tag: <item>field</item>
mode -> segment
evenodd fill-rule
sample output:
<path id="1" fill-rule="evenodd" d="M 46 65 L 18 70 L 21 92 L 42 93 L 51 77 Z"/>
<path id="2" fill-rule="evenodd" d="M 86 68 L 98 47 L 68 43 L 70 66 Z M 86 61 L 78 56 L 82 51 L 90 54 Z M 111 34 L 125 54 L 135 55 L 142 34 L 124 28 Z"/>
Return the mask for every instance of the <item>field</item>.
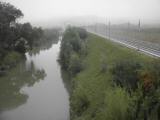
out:
<path id="1" fill-rule="evenodd" d="M 110 28 L 110 36 L 117 39 L 118 39 L 135 40 L 151 42 L 152 43 L 158 43 L 160 46 L 160 28 L 156 27 L 148 26 L 144 26 L 146 25 L 141 26 L 140 30 L 140 32 L 138 27 L 137 25 L 129 24 L 131 25 L 125 24 L 121 24 L 123 25 L 111 25 Z M 99 33 L 103 33 L 105 35 L 107 34 L 109 37 L 109 26 L 107 26 L 103 24 L 95 24 L 97 25 L 89 26 L 88 25 L 88 29 L 92 30 L 93 32 L 93 30 Z"/>

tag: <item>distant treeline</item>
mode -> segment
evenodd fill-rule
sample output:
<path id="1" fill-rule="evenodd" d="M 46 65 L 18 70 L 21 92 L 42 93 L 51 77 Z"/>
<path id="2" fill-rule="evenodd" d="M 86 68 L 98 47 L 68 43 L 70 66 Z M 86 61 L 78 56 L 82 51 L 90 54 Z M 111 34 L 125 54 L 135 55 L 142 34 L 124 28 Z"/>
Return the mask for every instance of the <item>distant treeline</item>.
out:
<path id="1" fill-rule="evenodd" d="M 51 48 L 53 44 L 57 44 L 60 39 L 59 40 L 59 36 L 61 36 L 61 30 L 62 32 L 61 28 L 54 28 L 50 29 L 46 29 L 42 30 L 44 31 L 44 36 L 40 39 L 38 40 L 36 46 L 35 44 L 33 49 L 28 51 L 29 55 L 34 55 L 38 54 L 41 50 L 45 50 Z"/>
<path id="2" fill-rule="evenodd" d="M 53 30 L 49 31 L 50 30 L 44 30 L 40 27 L 34 27 L 29 23 L 18 23 L 17 20 L 24 16 L 23 15 L 22 11 L 18 9 L 14 6 L 9 3 L 1 2 L 0 3 L 0 73 L 2 73 L 6 69 L 17 63 L 21 58 L 23 58 L 25 52 L 29 50 L 33 49 L 33 47 L 38 46 L 43 43 L 50 39 L 54 36 L 54 37 L 57 36 L 57 31 L 59 30 L 54 30 L 54 34 L 53 34 Z M 53 35 L 51 36 L 51 31 Z"/>

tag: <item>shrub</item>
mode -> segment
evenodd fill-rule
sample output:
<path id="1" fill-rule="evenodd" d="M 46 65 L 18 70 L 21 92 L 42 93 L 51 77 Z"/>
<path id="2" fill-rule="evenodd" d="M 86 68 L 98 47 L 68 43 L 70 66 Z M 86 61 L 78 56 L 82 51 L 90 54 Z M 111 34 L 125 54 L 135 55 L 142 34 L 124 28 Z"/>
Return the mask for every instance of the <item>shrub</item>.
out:
<path id="1" fill-rule="evenodd" d="M 85 112 L 89 106 L 90 103 L 87 97 L 84 92 L 80 91 L 78 93 L 77 91 L 74 95 L 73 93 L 74 96 L 71 96 L 72 100 L 71 101 L 72 110 L 71 108 L 71 118 L 75 117 L 73 116 L 78 116 L 78 117 L 82 115 L 84 111 Z"/>
<path id="2" fill-rule="evenodd" d="M 152 62 L 149 67 L 148 70 L 150 70 L 150 71 L 153 76 L 155 80 L 154 85 L 157 89 L 158 88 L 160 84 L 160 77 L 159 79 L 160 75 L 160 60 L 156 60 Z"/>
<path id="3" fill-rule="evenodd" d="M 13 51 L 9 53 L 5 56 L 4 61 L 5 66 L 6 65 L 13 66 L 14 65 L 21 60 L 22 57 L 21 54 L 20 54 L 17 52 Z"/>
<path id="4" fill-rule="evenodd" d="M 72 50 L 72 46 L 70 44 L 64 43 L 62 41 L 61 45 L 60 58 L 60 60 L 59 60 L 63 69 L 67 70 L 68 68 L 70 58 Z"/>
<path id="5" fill-rule="evenodd" d="M 137 87 L 137 83 L 139 79 L 138 76 L 138 71 L 140 70 L 141 66 L 139 63 L 131 60 L 122 60 L 124 61 L 120 61 L 114 65 L 113 70 L 112 68 L 113 79 L 117 85 L 121 85 L 119 86 L 129 89 L 127 90 L 136 89 Z"/>
<path id="6" fill-rule="evenodd" d="M 74 75 L 80 72 L 82 69 L 83 68 L 82 65 L 81 59 L 79 57 L 76 53 L 73 53 L 71 56 L 68 70 L 70 71 L 71 75 Z"/>
<path id="7" fill-rule="evenodd" d="M 105 103 L 105 112 L 104 110 L 105 118 L 107 120 L 129 120 L 129 112 L 128 114 L 130 103 L 131 103 L 131 99 L 128 93 L 123 89 L 119 87 L 115 88 L 111 88 L 106 91 L 104 105 Z"/>

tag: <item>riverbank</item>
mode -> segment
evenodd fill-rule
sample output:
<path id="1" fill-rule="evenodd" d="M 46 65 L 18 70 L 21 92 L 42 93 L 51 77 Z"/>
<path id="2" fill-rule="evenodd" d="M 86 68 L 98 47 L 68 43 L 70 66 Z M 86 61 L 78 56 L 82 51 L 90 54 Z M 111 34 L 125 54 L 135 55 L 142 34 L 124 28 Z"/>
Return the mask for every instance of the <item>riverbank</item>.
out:
<path id="1" fill-rule="evenodd" d="M 146 118 L 155 120 L 159 118 L 158 114 L 159 106 L 159 93 L 157 92 L 159 89 L 160 62 L 152 58 L 142 54 L 134 50 L 129 49 L 106 40 L 98 36 L 88 33 L 87 39 L 85 41 L 86 48 L 84 53 L 86 53 L 85 55 L 81 55 L 81 52 L 73 51 L 79 59 L 75 62 L 83 66 L 76 74 L 72 75 L 71 81 L 72 87 L 72 91 L 70 97 L 70 108 L 71 119 L 74 120 L 123 120 L 142 119 Z M 71 63 L 71 57 L 68 57 L 68 67 L 73 63 L 73 58 Z M 67 71 L 71 72 L 69 68 Z M 62 42 L 67 39 L 66 37 Z"/>
<path id="2" fill-rule="evenodd" d="M 37 38 L 36 40 L 32 39 L 32 40 L 37 41 L 32 45 L 32 49 L 28 47 L 26 47 L 28 45 L 25 45 L 26 49 L 22 52 L 20 51 L 18 51 L 23 49 L 23 44 L 20 43 L 19 50 L 13 49 L 8 49 L 10 50 L 6 49 L 0 48 L 0 77 L 4 76 L 7 72 L 18 64 L 19 64 L 19 62 L 26 59 L 25 54 L 28 52 L 30 55 L 39 53 L 41 51 L 39 50 L 45 49 L 43 50 L 48 49 L 52 46 L 52 45 L 58 43 L 59 39 L 60 29 L 58 28 L 53 28 L 51 29 L 46 29 L 45 28 L 44 33 L 41 38 Z"/>
<path id="3" fill-rule="evenodd" d="M 39 119 L 46 120 L 69 120 L 70 116 L 69 115 L 69 97 L 68 92 L 65 87 L 66 86 L 62 79 L 61 75 L 60 66 L 57 61 L 60 49 L 60 38 L 58 43 L 50 43 L 51 45 L 45 44 L 32 53 L 26 53 L 26 59 L 22 61 L 22 60 L 18 63 L 12 68 L 4 75 L 0 79 L 0 120 L 41 120 Z M 57 41 L 57 38 L 53 38 L 53 41 Z"/>

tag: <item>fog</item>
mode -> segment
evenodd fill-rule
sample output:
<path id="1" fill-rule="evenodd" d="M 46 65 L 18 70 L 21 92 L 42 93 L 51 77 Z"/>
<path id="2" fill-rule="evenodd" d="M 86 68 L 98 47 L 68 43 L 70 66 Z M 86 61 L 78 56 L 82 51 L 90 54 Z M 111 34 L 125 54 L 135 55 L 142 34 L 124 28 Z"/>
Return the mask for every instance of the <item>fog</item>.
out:
<path id="1" fill-rule="evenodd" d="M 136 22 L 140 19 L 146 24 L 155 24 L 160 23 L 160 0 L 4 0 L 2 1 L 9 2 L 14 5 L 20 9 L 21 9 L 24 14 L 24 16 L 22 20 L 21 19 L 22 22 L 27 21 L 31 22 L 33 24 L 38 25 L 43 24 L 44 26 L 48 26 L 52 23 L 57 24 L 65 24 L 69 21 L 73 21 L 73 19 L 79 21 L 87 23 L 91 22 L 100 21 L 113 21 L 114 23 L 118 22 L 120 23 L 129 21 L 132 22 Z"/>

